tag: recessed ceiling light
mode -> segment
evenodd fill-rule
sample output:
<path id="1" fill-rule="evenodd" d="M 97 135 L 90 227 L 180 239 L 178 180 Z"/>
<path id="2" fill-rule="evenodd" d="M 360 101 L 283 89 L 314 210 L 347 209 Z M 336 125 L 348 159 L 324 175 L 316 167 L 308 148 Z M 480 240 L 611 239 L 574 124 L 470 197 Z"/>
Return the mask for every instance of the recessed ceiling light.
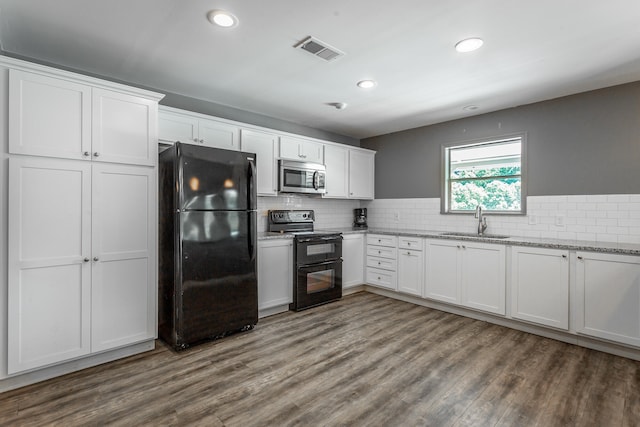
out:
<path id="1" fill-rule="evenodd" d="M 365 89 L 367 89 L 375 87 L 377 84 L 377 82 L 373 80 L 362 80 L 357 83 L 358 88 L 359 87 Z"/>
<path id="2" fill-rule="evenodd" d="M 468 105 L 463 107 L 463 110 L 468 111 L 473 111 L 478 109 L 479 107 L 476 105 Z"/>
<path id="3" fill-rule="evenodd" d="M 211 10 L 207 15 L 208 20 L 213 24 L 217 25 L 221 27 L 228 28 L 234 27 L 238 25 L 238 19 L 234 15 L 229 12 L 222 10 Z"/>
<path id="4" fill-rule="evenodd" d="M 455 49 L 459 52 L 464 53 L 473 51 L 479 48 L 483 45 L 483 40 L 479 38 L 470 38 L 459 41 L 455 46 Z"/>

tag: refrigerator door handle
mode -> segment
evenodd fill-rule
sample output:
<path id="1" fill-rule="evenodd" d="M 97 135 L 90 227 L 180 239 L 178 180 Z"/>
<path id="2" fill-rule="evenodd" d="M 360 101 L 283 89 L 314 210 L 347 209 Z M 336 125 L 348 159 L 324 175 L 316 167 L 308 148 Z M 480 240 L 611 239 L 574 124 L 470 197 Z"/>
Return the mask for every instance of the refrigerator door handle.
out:
<path id="1" fill-rule="evenodd" d="M 249 166 L 247 174 L 247 178 L 248 186 L 247 190 L 248 204 L 248 209 L 252 210 L 256 209 L 256 186 L 257 178 L 256 167 L 254 161 L 248 160 Z"/>
<path id="2" fill-rule="evenodd" d="M 250 212 L 249 214 L 248 229 L 248 247 L 250 259 L 253 262 L 256 258 L 257 246 L 255 241 L 257 234 L 256 229 L 257 231 L 257 212 Z"/>

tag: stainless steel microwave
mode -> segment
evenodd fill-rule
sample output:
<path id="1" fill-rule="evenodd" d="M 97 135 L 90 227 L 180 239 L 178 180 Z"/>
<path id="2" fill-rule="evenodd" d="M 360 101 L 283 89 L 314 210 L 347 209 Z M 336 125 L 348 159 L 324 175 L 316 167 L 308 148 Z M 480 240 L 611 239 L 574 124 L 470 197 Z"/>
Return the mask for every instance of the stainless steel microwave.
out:
<path id="1" fill-rule="evenodd" d="M 326 191 L 326 170 L 324 165 L 320 164 L 281 160 L 279 161 L 279 192 L 316 194 L 324 194 Z"/>

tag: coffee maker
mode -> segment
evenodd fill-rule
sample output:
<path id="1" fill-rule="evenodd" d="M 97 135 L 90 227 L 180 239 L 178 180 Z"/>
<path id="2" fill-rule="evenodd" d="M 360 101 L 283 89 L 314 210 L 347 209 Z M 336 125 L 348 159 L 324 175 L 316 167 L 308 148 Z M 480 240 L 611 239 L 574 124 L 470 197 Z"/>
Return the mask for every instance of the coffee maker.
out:
<path id="1" fill-rule="evenodd" d="M 353 227 L 356 228 L 367 228 L 367 209 L 365 208 L 358 208 L 354 209 L 354 220 Z"/>

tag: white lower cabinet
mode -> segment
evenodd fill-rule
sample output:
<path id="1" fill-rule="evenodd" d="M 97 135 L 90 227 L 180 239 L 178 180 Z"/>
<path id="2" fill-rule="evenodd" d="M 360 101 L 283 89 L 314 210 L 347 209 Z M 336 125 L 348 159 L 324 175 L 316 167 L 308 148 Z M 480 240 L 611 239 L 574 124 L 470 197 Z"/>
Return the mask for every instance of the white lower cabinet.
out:
<path id="1" fill-rule="evenodd" d="M 425 293 L 425 297 L 456 304 L 471 308 L 502 315 L 506 314 L 506 286 L 505 247 L 501 245 L 496 245 L 464 241 L 429 240 L 427 246 L 427 255 Z"/>
<path id="2" fill-rule="evenodd" d="M 505 247 L 501 245 L 463 242 L 462 246 L 461 281 L 461 304 L 464 306 L 501 315 L 506 315 L 506 274 Z"/>
<path id="3" fill-rule="evenodd" d="M 397 236 L 369 234 L 367 235 L 366 260 L 367 264 L 366 271 L 366 283 L 388 289 L 393 290 L 397 290 L 397 276 L 396 272 L 397 264 Z"/>
<path id="4" fill-rule="evenodd" d="M 574 305 L 576 312 L 576 331 L 579 333 L 635 346 L 640 346 L 640 257 L 597 253 L 577 252 L 576 269 L 576 292 L 577 300 Z"/>
<path id="5" fill-rule="evenodd" d="M 460 300 L 460 258 L 459 256 L 460 244 L 449 240 L 428 240 L 426 247 L 426 270 L 425 291 L 424 296 L 428 298 L 449 303 L 459 304 Z"/>
<path id="6" fill-rule="evenodd" d="M 156 178 L 153 169 L 133 166 L 94 165 L 92 173 L 92 237 L 91 324 L 92 353 L 131 344 L 156 337 L 156 286 L 155 236 L 157 227 L 156 210 Z"/>
<path id="7" fill-rule="evenodd" d="M 89 354 L 154 338 L 156 327 L 155 313 L 156 287 L 155 268 L 156 210 L 156 184 L 155 169 L 146 167 L 96 164 L 81 161 L 17 157 L 9 160 L 9 221 L 8 352 L 8 373 L 12 374 L 53 364 Z"/>
<path id="8" fill-rule="evenodd" d="M 423 287 L 424 267 L 423 239 L 408 237 L 399 237 L 398 242 L 398 256 L 397 273 L 398 291 L 414 295 L 421 296 Z"/>
<path id="9" fill-rule="evenodd" d="M 258 309 L 262 310 L 293 303 L 293 241 L 290 239 L 273 239 L 273 240 L 258 241 Z"/>
<path id="10" fill-rule="evenodd" d="M 342 266 L 342 285 L 343 289 L 364 284 L 364 240 L 365 235 L 360 233 L 355 234 L 347 234 L 343 235 L 342 254 L 343 261 Z"/>
<path id="11" fill-rule="evenodd" d="M 511 301 L 511 317 L 547 326 L 568 330 L 569 326 L 569 255 L 567 250 L 563 250 L 528 247 L 515 247 L 511 248 L 511 275 L 510 279 Z"/>

